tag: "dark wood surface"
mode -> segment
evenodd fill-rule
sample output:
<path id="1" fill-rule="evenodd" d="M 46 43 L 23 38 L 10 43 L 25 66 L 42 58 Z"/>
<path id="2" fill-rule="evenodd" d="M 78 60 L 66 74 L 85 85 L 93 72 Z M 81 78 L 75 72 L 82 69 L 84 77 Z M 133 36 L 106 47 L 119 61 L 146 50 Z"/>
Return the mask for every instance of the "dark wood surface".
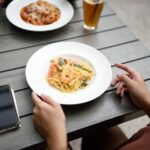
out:
<path id="1" fill-rule="evenodd" d="M 36 33 L 22 30 L 15 27 L 8 22 L 5 15 L 5 9 L 0 9 L 0 85 L 6 84 L 10 84 L 15 91 L 22 126 L 20 129 L 12 131 L 8 133 L 0 135 L 0 150 L 17 150 L 32 146 L 43 142 L 43 138 L 41 138 L 34 128 L 32 121 L 32 114 L 33 104 L 31 98 L 31 91 L 25 79 L 25 68 L 28 60 L 32 54 L 42 47 L 53 42 L 66 41 L 75 41 L 84 43 L 93 46 L 104 54 L 110 62 L 113 72 L 113 77 L 121 71 L 113 67 L 114 63 L 124 63 L 136 69 L 143 74 L 145 81 L 150 89 L 150 51 L 146 49 L 143 45 L 118 18 L 114 11 L 106 4 L 105 5 L 99 24 L 96 30 L 91 32 L 83 30 L 82 24 L 83 26 L 82 9 L 82 0 L 77 0 L 72 2 L 75 10 L 75 14 L 71 22 L 65 26 L 57 30 L 43 33 Z M 110 87 L 102 96 L 91 102 L 80 105 L 72 106 L 62 106 L 66 115 L 67 121 L 67 131 L 69 140 L 72 140 L 88 133 L 97 128 L 103 128 L 118 124 L 137 117 L 144 114 L 140 111 L 132 104 L 127 96 L 121 99 L 115 95 L 114 88 Z"/>

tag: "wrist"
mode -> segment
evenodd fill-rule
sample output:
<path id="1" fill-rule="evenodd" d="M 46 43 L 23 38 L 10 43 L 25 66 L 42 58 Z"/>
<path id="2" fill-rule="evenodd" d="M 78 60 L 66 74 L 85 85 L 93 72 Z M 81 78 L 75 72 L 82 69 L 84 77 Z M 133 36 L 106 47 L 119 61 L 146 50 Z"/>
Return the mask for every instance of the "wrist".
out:
<path id="1" fill-rule="evenodd" d="M 56 136 L 52 138 L 48 138 L 46 139 L 48 150 L 68 150 L 67 136 L 66 138 L 66 136 L 62 136 L 61 134 L 58 136 Z"/>
<path id="2" fill-rule="evenodd" d="M 143 109 L 150 118 L 150 93 L 147 93 L 145 96 L 145 105 L 144 103 Z"/>

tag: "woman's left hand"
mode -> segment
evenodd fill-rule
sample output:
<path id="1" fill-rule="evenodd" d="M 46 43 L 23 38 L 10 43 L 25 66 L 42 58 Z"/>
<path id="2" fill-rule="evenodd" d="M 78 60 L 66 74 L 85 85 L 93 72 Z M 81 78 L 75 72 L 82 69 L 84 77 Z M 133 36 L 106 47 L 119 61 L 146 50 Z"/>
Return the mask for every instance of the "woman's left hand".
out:
<path id="1" fill-rule="evenodd" d="M 67 149 L 67 140 L 66 127 L 65 116 L 62 109 L 60 105 L 49 97 L 44 95 L 41 95 L 41 100 L 33 91 L 32 96 L 32 98 L 35 105 L 33 112 L 33 120 L 36 127 L 40 134 L 46 139 L 47 143 L 49 149 L 58 150 L 56 149 L 65 150 Z"/>

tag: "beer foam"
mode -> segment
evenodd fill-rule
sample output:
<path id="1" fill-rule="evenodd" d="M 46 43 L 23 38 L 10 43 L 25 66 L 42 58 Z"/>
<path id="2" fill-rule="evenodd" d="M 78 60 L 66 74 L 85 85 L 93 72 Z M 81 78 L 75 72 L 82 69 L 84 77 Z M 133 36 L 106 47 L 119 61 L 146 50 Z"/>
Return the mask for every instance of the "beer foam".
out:
<path id="1" fill-rule="evenodd" d="M 93 5 L 96 4 L 103 3 L 105 1 L 103 0 L 83 0 L 87 3 L 89 3 Z"/>

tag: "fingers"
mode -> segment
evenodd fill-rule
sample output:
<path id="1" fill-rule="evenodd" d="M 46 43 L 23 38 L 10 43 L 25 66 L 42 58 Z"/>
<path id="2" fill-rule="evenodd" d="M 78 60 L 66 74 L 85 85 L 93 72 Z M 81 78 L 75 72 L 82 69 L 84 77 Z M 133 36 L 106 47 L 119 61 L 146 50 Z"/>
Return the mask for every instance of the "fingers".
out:
<path id="1" fill-rule="evenodd" d="M 36 92 L 32 92 L 32 99 L 35 105 L 39 106 L 43 103 L 41 99 L 34 93 Z"/>
<path id="2" fill-rule="evenodd" d="M 116 93 L 117 95 L 121 95 L 120 94 L 124 86 L 124 83 L 122 82 L 121 81 L 117 88 Z"/>
<path id="3" fill-rule="evenodd" d="M 130 89 L 132 89 L 137 81 L 141 80 L 141 76 L 140 73 L 137 72 L 137 71 L 130 67 L 126 65 L 122 64 L 115 64 L 115 66 L 127 72 L 127 74 L 117 75 L 116 79 L 112 81 L 112 84 L 113 86 L 117 85 L 116 94 L 121 96 L 122 97 L 124 96 L 125 92 L 126 92 Z"/>
<path id="4" fill-rule="evenodd" d="M 117 75 L 115 79 L 112 81 L 111 85 L 114 86 L 115 86 L 119 83 L 123 81 L 124 82 L 126 83 L 124 84 L 129 84 L 130 83 L 132 78 L 131 78 L 129 74 L 123 74 L 121 75 Z"/>
<path id="5" fill-rule="evenodd" d="M 132 83 L 133 82 L 131 78 L 127 75 L 123 74 L 124 75 L 120 75 L 119 77 L 121 81 L 123 81 L 126 86 L 130 86 Z"/>
<path id="6" fill-rule="evenodd" d="M 38 118 L 37 116 L 36 118 L 35 114 L 32 119 L 36 128 L 40 127 L 39 126 L 39 122 L 40 122 Z"/>
<path id="7" fill-rule="evenodd" d="M 39 109 L 35 106 L 33 109 L 33 114 L 37 114 L 38 110 Z"/>
<path id="8" fill-rule="evenodd" d="M 45 104 L 49 104 L 49 106 L 59 106 L 59 104 L 51 98 L 43 94 L 41 94 L 41 97 L 42 99 L 39 98 L 35 93 L 36 92 L 32 92 L 32 99 L 35 105 L 38 106 L 42 106 L 45 102 Z"/>
<path id="9" fill-rule="evenodd" d="M 125 91 L 123 87 L 120 93 L 120 96 L 123 97 L 124 95 L 124 93 Z"/>
<path id="10" fill-rule="evenodd" d="M 59 105 L 58 103 L 48 96 L 47 96 L 43 94 L 41 96 L 43 100 L 43 101 L 50 105 L 54 106 Z"/>
<path id="11" fill-rule="evenodd" d="M 115 66 L 123 70 L 132 75 L 137 76 L 138 74 L 138 72 L 132 68 L 124 64 L 115 64 Z"/>
<path id="12" fill-rule="evenodd" d="M 111 85 L 113 86 L 117 85 L 120 81 L 120 77 L 119 79 L 118 74 L 115 79 L 112 81 Z"/>
<path id="13" fill-rule="evenodd" d="M 127 88 L 131 85 L 133 81 L 132 80 L 129 75 L 128 77 L 128 75 L 129 74 L 125 74 L 121 75 L 117 75 L 117 77 L 113 82 L 112 84 L 115 86 L 117 83 L 118 85 L 117 84 L 116 94 L 122 97 L 124 96 L 125 92 L 127 92 Z"/>
<path id="14" fill-rule="evenodd" d="M 127 88 L 126 88 L 124 83 L 122 81 L 118 86 L 116 90 L 116 94 L 122 97 L 125 95 L 125 92 L 128 92 Z"/>

